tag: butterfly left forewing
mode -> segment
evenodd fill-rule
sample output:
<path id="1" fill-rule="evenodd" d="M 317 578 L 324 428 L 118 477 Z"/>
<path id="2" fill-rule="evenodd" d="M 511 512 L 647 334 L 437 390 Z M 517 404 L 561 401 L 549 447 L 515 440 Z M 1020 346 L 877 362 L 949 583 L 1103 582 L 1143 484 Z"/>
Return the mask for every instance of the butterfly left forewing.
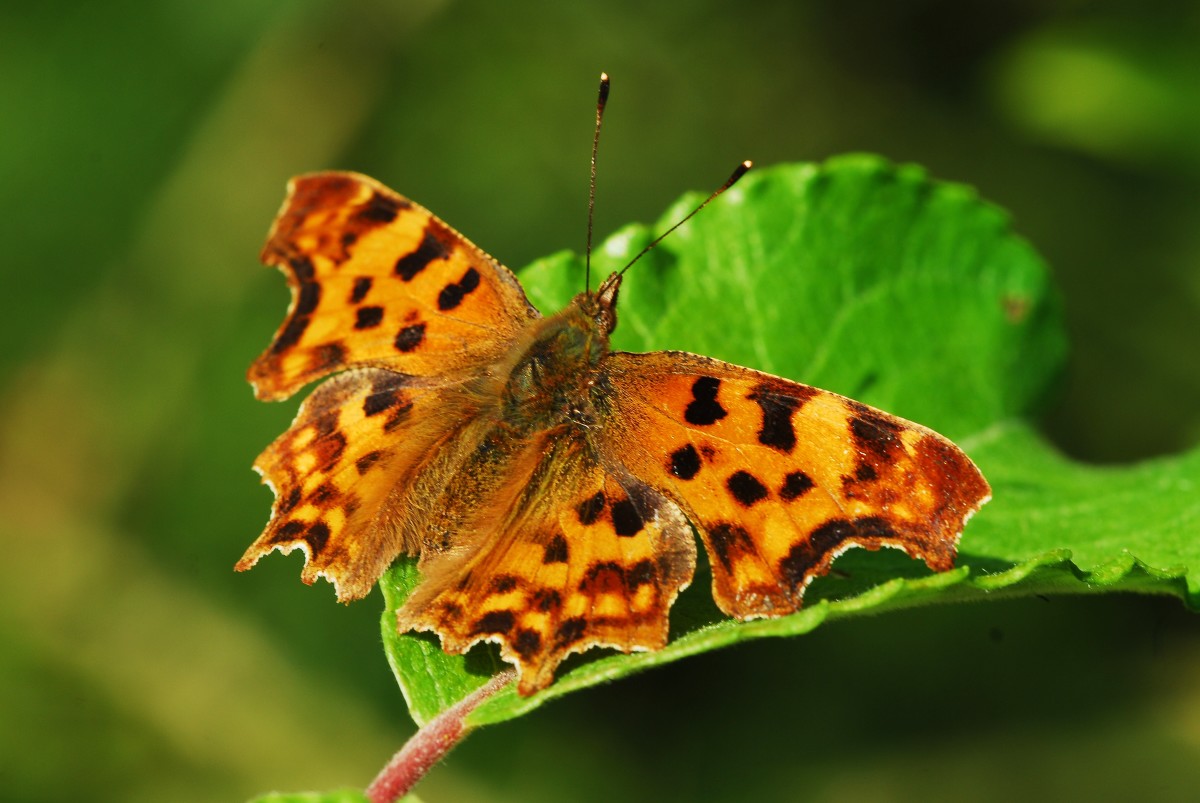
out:
<path id="1" fill-rule="evenodd" d="M 513 274 L 424 208 L 370 178 L 354 173 L 329 172 L 300 176 L 289 182 L 288 193 L 262 252 L 262 260 L 284 271 L 292 291 L 292 307 L 267 350 L 252 364 L 248 376 L 261 399 L 284 399 L 308 382 L 339 370 L 359 366 L 379 367 L 414 376 L 437 377 L 482 367 L 505 351 L 525 326 L 538 317 Z"/>
<path id="2" fill-rule="evenodd" d="M 832 393 L 708 358 L 676 352 L 610 355 L 595 393 L 606 410 L 603 437 L 606 450 L 638 476 L 678 502 L 702 538 L 712 564 L 714 597 L 723 611 L 739 618 L 782 615 L 796 609 L 810 580 L 828 570 L 834 558 L 849 547 L 895 547 L 923 560 L 934 570 L 950 569 L 965 520 L 989 498 L 990 489 L 977 468 L 957 447 L 935 432 Z"/>

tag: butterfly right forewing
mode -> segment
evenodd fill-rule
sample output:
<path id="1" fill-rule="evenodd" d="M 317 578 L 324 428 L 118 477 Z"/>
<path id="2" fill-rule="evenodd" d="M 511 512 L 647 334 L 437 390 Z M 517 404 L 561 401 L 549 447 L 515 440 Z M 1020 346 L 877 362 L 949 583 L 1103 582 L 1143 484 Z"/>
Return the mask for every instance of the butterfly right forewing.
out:
<path id="1" fill-rule="evenodd" d="M 597 389 L 607 409 L 602 436 L 607 455 L 679 503 L 702 538 L 712 564 L 714 597 L 724 612 L 739 618 L 782 615 L 798 608 L 807 583 L 829 569 L 834 558 L 849 547 L 895 547 L 923 560 L 934 570 L 952 569 L 957 541 L 967 518 L 989 498 L 990 489 L 977 468 L 955 445 L 933 431 L 836 394 L 712 359 L 679 352 L 659 352 L 648 354 L 611 354 Z"/>

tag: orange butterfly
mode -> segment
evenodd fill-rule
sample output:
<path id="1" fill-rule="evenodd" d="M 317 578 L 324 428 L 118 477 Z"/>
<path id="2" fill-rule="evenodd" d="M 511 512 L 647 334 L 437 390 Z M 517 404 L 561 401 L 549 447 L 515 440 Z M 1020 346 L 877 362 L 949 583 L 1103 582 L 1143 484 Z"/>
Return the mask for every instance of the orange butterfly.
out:
<path id="1" fill-rule="evenodd" d="M 614 274 L 549 318 L 532 308 L 514 274 L 429 212 L 364 175 L 320 173 L 295 178 L 261 257 L 285 271 L 292 293 L 291 311 L 269 347 L 250 368 L 249 378 L 260 400 L 283 400 L 311 381 L 339 371 L 304 402 L 294 423 L 254 464 L 277 495 L 269 524 L 235 567 L 245 571 L 270 550 L 305 551 L 304 582 L 327 577 L 343 601 L 363 597 L 399 554 L 418 555 L 422 580 L 398 613 L 398 629 L 434 631 L 449 653 L 491 640 L 520 672 L 519 691 L 526 695 L 546 687 L 565 656 L 599 645 L 627 651 L 659 649 L 667 643 L 669 608 L 694 575 L 697 533 L 712 565 L 714 598 L 723 612 L 739 619 L 782 616 L 798 609 L 806 586 L 849 547 L 898 547 L 938 571 L 952 568 L 961 527 L 991 493 L 979 470 L 956 446 L 935 432 L 833 393 L 685 352 L 624 353 L 609 350 L 622 274 Z"/>

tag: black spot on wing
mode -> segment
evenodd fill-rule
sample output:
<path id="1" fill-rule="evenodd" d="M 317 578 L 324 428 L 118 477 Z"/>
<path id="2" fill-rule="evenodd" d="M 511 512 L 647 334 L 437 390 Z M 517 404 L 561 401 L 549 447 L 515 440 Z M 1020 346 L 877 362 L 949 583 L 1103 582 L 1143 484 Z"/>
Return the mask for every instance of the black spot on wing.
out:
<path id="1" fill-rule="evenodd" d="M 287 496 L 280 499 L 278 505 L 278 512 L 283 513 L 287 513 L 294 509 L 299 503 L 302 497 L 302 493 L 300 487 L 293 487 Z"/>
<path id="2" fill-rule="evenodd" d="M 851 418 L 849 423 L 851 434 L 859 448 L 886 460 L 890 459 L 896 450 L 902 446 L 899 436 L 900 425 L 881 416 L 878 412 L 858 403 L 853 403 L 850 408 L 856 413 Z"/>
<path id="3" fill-rule="evenodd" d="M 794 471 L 786 475 L 782 486 L 779 492 L 780 498 L 786 501 L 791 501 L 802 496 L 814 487 L 815 483 L 808 475 L 801 471 Z"/>
<path id="4" fill-rule="evenodd" d="M 373 284 L 373 277 L 362 276 L 355 279 L 350 298 L 350 304 L 358 304 L 363 300 L 371 289 Z"/>
<path id="5" fill-rule="evenodd" d="M 279 544 L 293 541 L 309 526 L 305 523 L 297 520 L 290 520 L 279 526 L 269 541 L 273 544 Z"/>
<path id="6" fill-rule="evenodd" d="M 687 422 L 699 426 L 708 426 L 725 417 L 728 412 L 717 402 L 717 397 L 720 381 L 714 377 L 702 376 L 695 380 L 692 387 L 693 400 L 686 406 L 684 418 Z"/>
<path id="7" fill-rule="evenodd" d="M 535 592 L 532 597 L 533 607 L 540 612 L 547 613 L 559 610 L 562 606 L 562 596 L 555 590 L 546 588 L 542 588 Z"/>
<path id="8" fill-rule="evenodd" d="M 363 330 L 378 327 L 382 321 L 384 310 L 379 306 L 366 306 L 356 309 L 356 320 L 354 326 L 355 330 Z"/>
<path id="9" fill-rule="evenodd" d="M 513 648 L 522 659 L 528 661 L 541 650 L 541 636 L 537 631 L 529 629 L 523 629 L 518 631 L 513 641 Z"/>
<path id="10" fill-rule="evenodd" d="M 304 537 L 304 539 L 309 548 L 311 555 L 315 556 L 325 549 L 326 545 L 331 534 L 330 528 L 323 522 L 315 522 L 308 529 Z"/>
<path id="11" fill-rule="evenodd" d="M 296 278 L 301 282 L 311 282 L 315 280 L 315 269 L 311 259 L 306 256 L 295 256 L 288 259 L 288 264 Z"/>
<path id="12" fill-rule="evenodd" d="M 464 296 L 459 286 L 455 282 L 445 286 L 438 295 L 438 308 L 442 311 L 447 311 L 455 309 L 461 302 Z"/>
<path id="13" fill-rule="evenodd" d="M 427 227 L 421 242 L 415 250 L 399 258 L 396 263 L 394 269 L 395 274 L 406 282 L 411 281 L 433 261 L 437 259 L 445 259 L 449 254 L 449 249 L 435 234 L 430 227 Z"/>
<path id="14" fill-rule="evenodd" d="M 729 522 L 719 522 L 708 527 L 708 540 L 716 558 L 726 572 L 731 572 L 735 563 L 744 556 L 754 552 L 754 547 L 748 531 L 739 525 Z"/>
<path id="15" fill-rule="evenodd" d="M 293 346 L 299 341 L 310 322 L 310 316 L 292 316 L 273 342 L 270 349 L 272 353 L 277 354 L 287 350 Z"/>
<path id="16" fill-rule="evenodd" d="M 753 475 L 743 470 L 739 470 L 728 477 L 726 486 L 737 502 L 744 507 L 748 508 L 767 497 L 769 492 L 765 485 Z"/>
<path id="17" fill-rule="evenodd" d="M 292 347 L 301 339 L 311 320 L 311 316 L 318 306 L 321 296 L 321 286 L 315 281 L 315 269 L 310 259 L 305 256 L 296 256 L 288 259 L 288 264 L 298 283 L 298 288 L 295 305 L 284 327 L 279 333 L 269 349 L 273 353 L 278 354 Z"/>
<path id="18" fill-rule="evenodd" d="M 490 589 L 493 593 L 502 594 L 509 592 L 516 588 L 518 581 L 515 576 L 507 574 L 501 574 L 492 578 Z"/>
<path id="19" fill-rule="evenodd" d="M 335 465 L 346 449 L 347 444 L 345 436 L 340 432 L 335 431 L 327 435 L 323 435 L 315 440 L 312 447 L 316 454 L 318 468 L 323 468 Z"/>
<path id="20" fill-rule="evenodd" d="M 310 494 L 309 501 L 313 504 L 320 507 L 326 507 L 330 501 L 334 499 L 340 495 L 332 484 L 325 482 L 320 485 Z"/>
<path id="21" fill-rule="evenodd" d="M 371 393 L 364 398 L 362 410 L 365 416 L 371 417 L 390 409 L 407 400 L 402 388 L 397 387 L 394 379 L 389 377 L 373 383 Z"/>
<path id="22" fill-rule="evenodd" d="M 579 590 L 584 593 L 595 596 L 606 594 L 623 593 L 626 589 L 626 579 L 625 572 L 622 566 L 614 562 L 608 561 L 593 564 L 579 585 Z"/>
<path id="23" fill-rule="evenodd" d="M 698 474 L 701 468 L 700 456 L 693 444 L 689 443 L 673 452 L 670 457 L 668 468 L 669 473 L 678 478 L 686 480 L 691 480 Z"/>
<path id="24" fill-rule="evenodd" d="M 472 267 L 467 270 L 459 281 L 446 285 L 439 294 L 438 301 L 439 310 L 444 312 L 452 310 L 458 307 L 467 295 L 477 289 L 480 283 L 480 276 L 477 270 Z"/>
<path id="25" fill-rule="evenodd" d="M 473 625 L 471 635 L 497 634 L 506 634 L 515 626 L 515 618 L 513 612 L 509 610 L 499 610 L 486 613 Z"/>
<path id="26" fill-rule="evenodd" d="M 852 520 L 842 519 L 831 519 L 811 532 L 807 538 L 795 544 L 780 562 L 780 573 L 795 588 L 802 585 L 815 574 L 831 553 L 837 552 L 846 541 L 857 542 L 894 538 L 896 534 L 889 524 L 881 517 L 863 517 Z"/>
<path id="27" fill-rule="evenodd" d="M 314 281 L 309 280 L 305 280 L 300 283 L 296 306 L 293 314 L 299 316 L 309 316 L 317 308 L 321 295 L 321 286 Z"/>
<path id="28" fill-rule="evenodd" d="M 463 293 L 466 294 L 474 291 L 480 285 L 480 275 L 474 267 L 468 269 L 464 275 L 460 280 L 458 284 Z"/>
<path id="29" fill-rule="evenodd" d="M 452 602 L 442 602 L 439 606 L 442 624 L 455 624 L 461 621 L 464 616 L 464 611 L 462 607 Z"/>
<path id="30" fill-rule="evenodd" d="M 312 353 L 311 367 L 315 371 L 326 371 L 334 369 L 345 364 L 347 357 L 346 347 L 338 343 L 327 343 L 319 346 Z"/>
<path id="31" fill-rule="evenodd" d="M 897 533 L 886 519 L 878 516 L 856 518 L 855 525 L 859 536 L 865 538 L 884 539 L 897 537 Z"/>
<path id="32" fill-rule="evenodd" d="M 647 559 L 643 559 L 628 569 L 625 577 L 627 590 L 633 592 L 642 585 L 654 583 L 657 575 L 657 571 L 653 562 Z"/>
<path id="33" fill-rule="evenodd" d="M 383 224 L 392 222 L 395 218 L 402 205 L 400 200 L 375 192 L 357 213 L 357 217 L 362 220 Z"/>
<path id="34" fill-rule="evenodd" d="M 575 642 L 582 638 L 586 631 L 587 623 L 583 617 L 573 617 L 564 620 L 560 623 L 556 631 L 556 641 L 558 646 L 566 646 Z"/>
<path id="35" fill-rule="evenodd" d="M 543 564 L 559 563 L 563 563 L 568 560 L 569 550 L 567 542 L 564 536 L 560 533 L 553 536 L 544 548 Z"/>
<path id="36" fill-rule="evenodd" d="M 849 520 L 841 519 L 833 519 L 818 527 L 805 539 L 793 545 L 788 554 L 780 561 L 780 573 L 794 588 L 803 585 L 829 552 L 836 549 L 846 540 L 855 534 L 855 529 Z"/>
<path id="37" fill-rule="evenodd" d="M 384 432 L 390 432 L 403 425 L 407 422 L 415 405 L 409 397 L 402 395 L 397 395 L 397 400 L 395 405 L 391 409 L 391 414 L 384 426 Z"/>
<path id="38" fill-rule="evenodd" d="M 363 455 L 356 460 L 356 469 L 360 475 L 364 475 L 382 456 L 382 451 L 376 450 Z"/>
<path id="39" fill-rule="evenodd" d="M 624 499 L 613 504 L 611 514 L 615 532 L 618 536 L 627 537 L 635 535 L 643 529 L 644 522 L 631 500 Z"/>
<path id="40" fill-rule="evenodd" d="M 809 399 L 818 392 L 814 389 L 796 385 L 788 385 L 786 390 L 764 383 L 757 386 L 747 397 L 752 400 L 760 407 L 762 415 L 762 424 L 758 434 L 759 442 L 786 454 L 791 452 L 797 443 L 792 418 L 796 411 Z"/>
<path id="41" fill-rule="evenodd" d="M 404 326 L 396 336 L 394 343 L 397 350 L 406 353 L 410 352 L 418 348 L 425 338 L 426 324 L 421 322 Z"/>

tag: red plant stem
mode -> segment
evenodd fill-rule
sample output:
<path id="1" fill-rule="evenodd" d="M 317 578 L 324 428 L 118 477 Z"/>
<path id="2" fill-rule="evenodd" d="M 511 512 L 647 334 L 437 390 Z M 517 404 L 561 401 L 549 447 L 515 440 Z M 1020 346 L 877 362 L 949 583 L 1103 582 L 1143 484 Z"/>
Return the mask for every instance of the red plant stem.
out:
<path id="1" fill-rule="evenodd" d="M 366 796 L 373 803 L 392 803 L 407 794 L 424 775 L 469 733 L 463 721 L 469 713 L 515 678 L 515 670 L 509 669 L 495 675 L 485 684 L 422 726 L 394 756 L 366 789 Z"/>

